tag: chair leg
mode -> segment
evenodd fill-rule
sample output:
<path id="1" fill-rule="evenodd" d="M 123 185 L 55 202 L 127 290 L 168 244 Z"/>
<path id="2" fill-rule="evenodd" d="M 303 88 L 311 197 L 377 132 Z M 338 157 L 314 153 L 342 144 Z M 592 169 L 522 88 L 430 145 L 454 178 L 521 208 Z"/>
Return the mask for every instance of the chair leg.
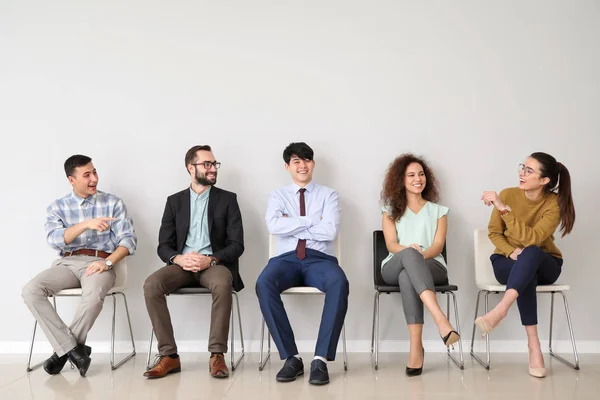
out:
<path id="1" fill-rule="evenodd" d="M 154 337 L 154 332 L 152 328 L 151 330 L 151 334 L 149 342 L 149 346 L 146 365 L 146 370 L 150 370 L 151 366 L 151 357 L 153 341 Z"/>
<path id="2" fill-rule="evenodd" d="M 452 297 L 454 309 L 455 319 L 455 327 L 456 331 L 460 334 L 460 325 L 458 312 L 457 301 L 456 297 L 454 292 L 446 292 L 447 298 L 447 315 L 450 320 L 450 297 Z M 462 344 L 462 337 L 458 341 L 459 348 L 459 352 L 460 362 L 452 354 L 449 347 L 447 349 L 447 353 L 450 359 L 462 370 L 464 370 L 464 360 Z"/>
<path id="3" fill-rule="evenodd" d="M 475 323 L 473 323 L 473 328 L 471 340 L 470 351 L 471 356 L 482 365 L 485 369 L 490 370 L 490 358 L 489 337 L 489 333 L 486 337 L 486 352 L 487 362 L 485 362 L 475 353 L 474 348 L 474 342 L 476 330 L 477 329 Z M 485 296 L 484 302 L 485 304 L 485 314 L 488 310 L 488 297 L 490 292 L 483 290 L 479 290 L 477 297 L 475 311 L 475 316 L 473 322 L 478 316 L 479 304 L 481 295 L 484 294 Z"/>
<path id="4" fill-rule="evenodd" d="M 121 366 L 123 364 L 130 359 L 135 356 L 136 352 L 131 323 L 126 296 L 123 292 L 118 292 L 111 295 L 113 302 L 113 316 L 112 321 L 111 344 L 111 350 L 110 359 L 111 369 L 114 370 Z M 123 357 L 123 358 L 115 364 L 115 348 L 116 320 L 116 295 L 121 295 L 123 299 L 126 313 L 132 346 L 132 352 Z"/>
<path id="5" fill-rule="evenodd" d="M 373 321 L 372 338 L 371 349 L 372 361 L 374 369 L 378 371 L 378 361 L 379 339 L 379 323 L 380 301 L 380 296 L 381 292 L 377 291 L 374 296 L 374 304 Z"/>
<path id="6" fill-rule="evenodd" d="M 266 324 L 264 318 L 262 319 L 261 332 L 260 354 L 259 363 L 259 371 L 262 371 L 270 357 L 271 353 L 270 350 L 271 350 L 270 345 L 270 334 L 267 329 L 267 332 L 268 348 L 266 356 L 264 355 L 263 351 L 265 336 L 265 326 Z"/>
<path id="7" fill-rule="evenodd" d="M 579 370 L 579 362 L 578 353 L 576 347 L 570 314 L 568 305 L 566 297 L 563 291 L 558 292 L 551 292 L 551 305 L 550 322 L 549 345 L 549 351 L 550 355 L 556 358 L 560 361 L 572 367 L 576 370 Z M 569 330 L 573 353 L 574 363 L 569 361 L 555 353 L 552 348 L 553 317 L 554 309 L 554 297 L 555 293 L 559 293 L 563 298 L 565 310 L 566 317 Z"/>
<path id="8" fill-rule="evenodd" d="M 34 327 L 32 335 L 32 340 L 31 342 L 29 356 L 27 366 L 25 371 L 30 372 L 38 367 L 44 363 L 42 362 L 41 362 L 33 366 L 31 366 L 31 362 L 34 344 L 36 335 L 37 325 L 38 325 L 37 320 L 34 320 Z M 52 295 L 53 305 L 56 310 L 56 297 Z"/>
<path id="9" fill-rule="evenodd" d="M 241 311 L 239 306 L 239 302 L 237 293 L 233 292 L 231 293 L 235 299 L 235 307 L 237 310 L 241 344 L 241 354 L 239 358 L 235 359 L 235 346 L 234 337 L 235 325 L 234 310 L 232 305 L 231 322 L 231 351 L 231 367 L 232 373 L 236 369 L 241 361 L 244 357 L 245 353 L 243 336 L 241 316 Z"/>
<path id="10" fill-rule="evenodd" d="M 371 346 L 370 350 L 371 354 L 371 359 L 372 365 L 374 368 L 374 364 L 375 338 L 375 333 L 376 313 L 376 300 L 377 290 L 374 295 L 373 308 L 373 318 L 372 325 Z"/>
<path id="11" fill-rule="evenodd" d="M 35 365 L 33 369 L 31 366 L 31 362 L 34 344 L 35 340 L 37 325 L 37 320 L 35 320 L 34 325 L 31 342 L 30 346 L 30 350 L 26 370 L 28 372 L 32 371 L 35 367 Z"/>
<path id="12" fill-rule="evenodd" d="M 348 370 L 347 351 L 346 345 L 346 341 L 345 324 L 344 324 L 342 328 L 343 346 L 343 355 L 344 367 L 344 371 L 346 371 Z"/>

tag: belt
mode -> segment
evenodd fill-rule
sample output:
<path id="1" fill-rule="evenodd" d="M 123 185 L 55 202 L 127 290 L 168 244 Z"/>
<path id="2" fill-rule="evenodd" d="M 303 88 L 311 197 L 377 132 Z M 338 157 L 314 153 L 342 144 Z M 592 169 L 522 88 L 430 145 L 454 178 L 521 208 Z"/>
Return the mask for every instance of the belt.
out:
<path id="1" fill-rule="evenodd" d="M 110 256 L 111 254 L 104 251 L 99 250 L 85 249 L 81 249 L 70 252 L 66 252 L 64 253 L 64 257 L 74 256 L 79 255 L 91 256 L 96 257 L 106 258 Z"/>

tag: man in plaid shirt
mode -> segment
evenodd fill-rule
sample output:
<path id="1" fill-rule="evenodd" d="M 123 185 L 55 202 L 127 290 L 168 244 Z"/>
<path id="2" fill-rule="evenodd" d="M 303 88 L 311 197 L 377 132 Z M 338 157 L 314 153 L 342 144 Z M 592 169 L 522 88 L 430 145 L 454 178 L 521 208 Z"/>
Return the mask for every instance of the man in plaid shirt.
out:
<path id="1" fill-rule="evenodd" d="M 49 245 L 58 251 L 61 257 L 53 262 L 51 268 L 41 272 L 24 287 L 22 293 L 24 301 L 40 325 L 55 351 L 49 359 L 44 362 L 44 368 L 48 374 L 58 374 L 69 359 L 84 377 L 91 362 L 91 348 L 85 345 L 87 334 L 101 311 L 106 294 L 114 285 L 116 276 L 112 267 L 125 257 L 134 253 L 137 241 L 132 221 L 123 202 L 119 197 L 97 190 L 98 176 L 91 159 L 83 155 L 73 155 L 65 161 L 64 170 L 74 190 L 64 197 L 56 200 L 48 207 L 45 228 Z M 82 298 L 71 325 L 67 326 L 61 319 L 47 297 L 68 288 L 82 288 Z"/>

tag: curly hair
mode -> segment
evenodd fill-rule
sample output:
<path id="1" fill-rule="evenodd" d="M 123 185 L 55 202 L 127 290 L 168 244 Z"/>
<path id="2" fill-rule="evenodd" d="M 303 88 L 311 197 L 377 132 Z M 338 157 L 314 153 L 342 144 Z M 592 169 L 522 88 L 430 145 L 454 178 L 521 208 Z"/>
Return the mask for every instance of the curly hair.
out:
<path id="1" fill-rule="evenodd" d="M 394 221 L 398 221 L 403 215 L 407 206 L 407 201 L 405 185 L 405 178 L 406 170 L 411 163 L 417 163 L 422 166 L 426 179 L 425 188 L 422 193 L 423 198 L 434 203 L 439 200 L 438 185 L 435 176 L 426 161 L 422 158 L 410 153 L 405 153 L 396 158 L 390 165 L 388 169 L 384 180 L 383 189 L 381 193 L 381 201 L 384 206 L 389 206 L 391 210 L 391 217 Z"/>

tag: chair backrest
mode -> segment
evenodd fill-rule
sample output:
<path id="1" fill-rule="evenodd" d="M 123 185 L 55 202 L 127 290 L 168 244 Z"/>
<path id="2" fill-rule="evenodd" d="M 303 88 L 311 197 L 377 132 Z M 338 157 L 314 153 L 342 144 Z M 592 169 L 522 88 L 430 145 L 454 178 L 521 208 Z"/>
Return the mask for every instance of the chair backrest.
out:
<path id="1" fill-rule="evenodd" d="M 494 275 L 490 259 L 490 256 L 494 253 L 495 247 L 489 238 L 487 230 L 478 230 L 480 229 L 474 231 L 474 257 L 475 277 L 476 285 L 479 287 L 489 285 L 500 285 Z"/>
<path id="2" fill-rule="evenodd" d="M 127 274 L 128 276 L 126 257 L 113 266 L 116 276 L 114 287 L 124 288 L 127 284 Z"/>
<path id="3" fill-rule="evenodd" d="M 339 231 L 334 242 L 335 251 L 337 260 L 339 265 L 342 265 L 341 256 L 341 234 Z M 275 235 L 269 234 L 269 258 L 275 257 L 276 255 L 277 238 Z"/>
<path id="4" fill-rule="evenodd" d="M 384 259 L 388 256 L 389 252 L 386 245 L 384 235 L 382 230 L 374 230 L 373 233 L 373 266 L 374 286 L 395 286 L 393 285 L 388 285 L 383 279 L 381 273 L 381 264 Z M 447 263 L 446 250 L 446 245 L 445 243 L 441 254 Z"/>

